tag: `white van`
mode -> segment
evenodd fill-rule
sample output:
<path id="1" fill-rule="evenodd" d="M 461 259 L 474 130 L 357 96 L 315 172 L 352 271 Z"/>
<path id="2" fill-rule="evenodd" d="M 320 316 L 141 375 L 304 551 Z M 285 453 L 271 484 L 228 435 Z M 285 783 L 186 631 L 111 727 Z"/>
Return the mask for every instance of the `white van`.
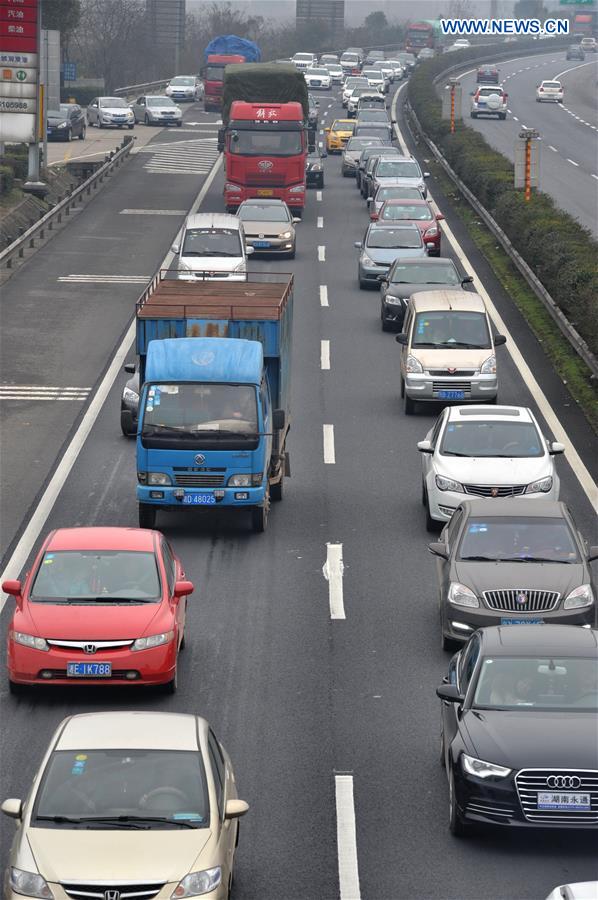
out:
<path id="1" fill-rule="evenodd" d="M 253 248 L 247 246 L 242 222 L 235 215 L 203 213 L 188 216 L 183 227 L 180 243 L 172 245 L 172 251 L 176 254 L 174 264 L 179 280 L 218 280 L 245 281 L 247 277 L 247 255 L 253 252 Z"/>

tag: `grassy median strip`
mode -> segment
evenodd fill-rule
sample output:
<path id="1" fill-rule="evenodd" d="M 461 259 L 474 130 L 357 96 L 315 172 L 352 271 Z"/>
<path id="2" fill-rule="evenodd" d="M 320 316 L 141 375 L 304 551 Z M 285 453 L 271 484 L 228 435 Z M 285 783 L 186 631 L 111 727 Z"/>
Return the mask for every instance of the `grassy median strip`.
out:
<path id="1" fill-rule="evenodd" d="M 458 190 L 440 165 L 432 157 L 429 162 L 433 175 L 467 227 L 470 235 L 491 266 L 500 283 L 522 313 L 572 397 L 584 413 L 594 430 L 598 433 L 598 385 L 585 364 L 568 343 L 547 311 L 492 234 Z"/>

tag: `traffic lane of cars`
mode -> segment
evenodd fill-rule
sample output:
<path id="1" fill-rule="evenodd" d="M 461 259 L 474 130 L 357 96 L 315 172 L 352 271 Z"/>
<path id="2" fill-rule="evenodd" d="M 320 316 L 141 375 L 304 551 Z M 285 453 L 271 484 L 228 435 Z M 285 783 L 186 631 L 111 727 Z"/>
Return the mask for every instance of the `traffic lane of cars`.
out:
<path id="1" fill-rule="evenodd" d="M 47 692 L 12 700 L 2 695 L 3 721 L 12 722 L 12 735 L 4 734 L 3 759 L 32 759 L 27 765 L 3 767 L 2 796 L 22 796 L 55 724 L 71 712 L 112 708 L 193 711 L 204 713 L 231 755 L 241 796 L 251 802 L 251 816 L 242 824 L 235 895 L 245 897 L 337 897 L 334 762 L 330 733 L 328 609 L 321 569 L 326 553 L 326 541 L 335 537 L 327 525 L 325 473 L 316 429 L 320 421 L 319 324 L 317 246 L 322 234 L 314 227 L 319 206 L 312 192 L 300 234 L 294 332 L 295 352 L 299 361 L 293 399 L 293 478 L 288 482 L 285 500 L 273 510 L 271 527 L 257 545 L 244 520 L 215 522 L 197 517 L 164 516 L 157 524 L 168 536 L 196 586 L 187 606 L 187 644 L 180 658 L 179 693 L 169 699 L 154 692 L 128 692 L 99 689 Z M 134 446 L 117 433 L 121 382 L 115 386 L 46 527 L 89 522 L 137 525 Z M 209 192 L 202 210 L 222 210 L 222 183 L 219 179 Z M 279 272 L 289 268 L 285 261 L 263 260 L 255 268 Z M 12 835 L 12 822 L 3 822 L 2 862 Z M 35 735 L 31 730 L 31 715 L 35 715 Z"/>
<path id="2" fill-rule="evenodd" d="M 562 866 L 575 864 L 576 877 L 593 877 L 593 841 L 586 835 L 527 835 L 524 848 L 520 837 L 489 832 L 460 846 L 448 834 L 446 777 L 439 765 L 440 706 L 430 695 L 445 672 L 449 657 L 440 650 L 437 586 L 420 499 L 420 467 L 413 445 L 431 426 L 439 409 L 425 407 L 409 421 L 403 416 L 399 396 L 397 347 L 392 336 L 380 333 L 376 292 L 358 292 L 347 247 L 359 232 L 363 206 L 350 182 L 333 177 L 334 159 L 328 162 L 324 218 L 340 216 L 351 225 L 342 233 L 327 234 L 326 263 L 335 280 L 329 287 L 332 376 L 326 393 L 326 420 L 335 423 L 336 465 L 330 469 L 331 519 L 345 523 L 337 538 L 343 542 L 344 594 L 347 622 L 333 632 L 339 690 L 338 745 L 341 749 L 339 765 L 354 776 L 358 855 L 363 896 L 375 897 L 518 896 L 543 897 L 562 877 Z M 508 403 L 534 404 L 508 356 L 500 358 L 501 397 Z M 575 480 L 562 465 L 563 493 L 571 503 L 581 530 L 589 537 L 595 520 Z M 429 856 L 429 845 L 437 847 L 438 866 Z M 477 263 L 480 257 L 473 250 L 469 257 Z M 515 855 L 518 867 L 506 866 Z"/>
<path id="3" fill-rule="evenodd" d="M 584 226 L 597 233 L 597 226 L 594 197 L 596 180 L 591 176 L 598 173 L 595 150 L 596 131 L 578 121 L 561 108 L 561 104 L 536 103 L 536 87 L 544 79 L 555 75 L 574 64 L 565 60 L 564 53 L 500 63 L 500 79 L 508 95 L 507 107 L 510 111 L 504 122 L 490 117 L 470 118 L 470 91 L 476 90 L 475 73 L 471 72 L 462 77 L 462 112 L 464 124 L 479 131 L 492 146 L 513 161 L 516 138 L 523 126 L 537 129 L 541 136 L 541 189 L 552 197 L 557 205 L 578 219 Z M 566 89 L 564 107 L 568 105 L 569 93 Z"/>
<path id="4" fill-rule="evenodd" d="M 5 385 L 17 385 L 17 399 L 2 399 L 3 450 L 1 468 L 4 490 L 1 503 L 2 527 L 0 553 L 3 557 L 20 527 L 25 514 L 55 464 L 57 455 L 133 314 L 134 304 L 147 280 L 163 260 L 186 210 L 205 175 L 156 176 L 143 167 L 150 157 L 146 152 L 138 154 L 108 183 L 90 205 L 76 213 L 76 217 L 3 285 L 3 325 L 1 339 L 0 381 Z M 122 215 L 122 209 L 181 210 L 175 216 Z M 157 145 L 177 138 L 175 132 L 159 132 L 147 128 Z M 56 388 L 47 401 L 32 389 L 39 385 Z M 73 275 L 82 277 L 71 283 L 58 281 Z M 42 308 L 46 328 L 40 332 L 39 323 Z M 92 275 L 108 279 L 103 283 L 94 283 Z M 46 338 L 51 328 L 52 342 Z M 61 392 L 63 388 L 81 389 Z"/>

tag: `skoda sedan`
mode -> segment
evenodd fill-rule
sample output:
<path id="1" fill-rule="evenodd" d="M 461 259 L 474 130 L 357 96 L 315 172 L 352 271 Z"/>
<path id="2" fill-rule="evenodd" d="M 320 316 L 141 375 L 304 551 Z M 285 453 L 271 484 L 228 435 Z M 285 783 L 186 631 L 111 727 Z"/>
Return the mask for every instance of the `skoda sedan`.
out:
<path id="1" fill-rule="evenodd" d="M 447 676 L 436 692 L 441 701 L 441 762 L 446 768 L 449 792 L 449 827 L 452 833 L 462 837 L 484 825 L 560 829 L 597 829 L 598 823 L 598 631 L 565 625 L 488 627 L 475 632 L 462 650 L 451 659 Z"/>
<path id="2" fill-rule="evenodd" d="M 7 900 L 22 900 L 23 896 L 43 900 L 174 900 L 200 896 L 206 900 L 226 900 L 230 895 L 240 818 L 250 809 L 238 796 L 231 761 L 206 720 L 195 715 L 177 713 L 121 711 L 75 715 L 63 721 L 55 732 L 26 800 L 13 798 L 3 801 L 2 812 L 16 821 L 17 830 L 12 844 L 3 895 Z"/>
<path id="3" fill-rule="evenodd" d="M 29 573 L 21 580 L 4 581 L 2 591 L 15 597 L 16 605 L 8 631 L 7 663 L 10 691 L 16 692 L 25 685 L 56 684 L 104 685 L 109 684 L 164 685 L 169 692 L 176 691 L 178 652 L 184 645 L 186 610 L 186 598 L 195 587 L 186 579 L 180 561 L 161 533 L 144 529 L 112 527 L 58 528 L 46 538 Z"/>

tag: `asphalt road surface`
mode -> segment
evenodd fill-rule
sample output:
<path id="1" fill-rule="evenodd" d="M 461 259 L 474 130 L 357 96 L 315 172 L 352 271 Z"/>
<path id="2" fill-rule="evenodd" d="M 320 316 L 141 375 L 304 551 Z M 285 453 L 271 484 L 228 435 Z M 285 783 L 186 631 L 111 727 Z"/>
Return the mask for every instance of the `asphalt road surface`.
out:
<path id="1" fill-rule="evenodd" d="M 279 900 L 334 900 L 340 896 L 336 804 L 356 816 L 356 859 L 347 851 L 353 886 L 342 900 L 541 899 L 558 883 L 597 878 L 595 834 L 496 830 L 462 841 L 449 836 L 447 783 L 439 762 L 439 702 L 434 693 L 450 659 L 440 648 L 434 562 L 428 553 L 416 442 L 426 434 L 438 409 L 405 418 L 399 397 L 398 351 L 393 335 L 380 331 L 378 293 L 358 290 L 356 240 L 361 239 L 369 219 L 352 179 L 341 178 L 339 156 L 326 159 L 326 188 L 310 192 L 294 261 L 251 261 L 254 269 L 295 272 L 295 289 L 291 453 L 293 475 L 285 487 L 285 500 L 273 509 L 267 534 L 255 536 L 241 518 L 159 515 L 158 526 L 171 539 L 197 588 L 188 605 L 187 645 L 180 662 L 179 689 L 173 698 L 144 691 L 102 689 L 39 691 L 13 699 L 2 686 L 1 796 L 23 796 L 55 726 L 67 714 L 88 710 L 149 708 L 200 713 L 208 718 L 234 760 L 240 796 L 252 806 L 242 824 L 234 897 Z M 581 484 L 583 462 L 596 479 L 595 438 L 453 213 L 433 180 L 430 189 L 458 243 L 473 265 L 477 285 L 483 283 L 540 386 L 525 383 L 507 348 L 500 348 L 501 402 L 531 405 L 549 437 L 545 416 L 555 415 L 580 455 L 559 460 L 563 494 L 585 536 L 594 539 L 595 521 L 587 494 Z M 124 375 L 118 377 L 41 531 L 68 525 L 137 525 L 134 444 L 120 436 L 118 413 Z M 95 385 L 132 313 L 137 286 L 106 291 L 96 287 L 59 302 L 45 330 L 46 358 L 55 380 L 65 357 L 64 333 L 75 327 L 69 349 L 77 348 L 76 383 Z M 155 234 L 149 216 L 129 249 L 124 233 L 106 252 L 92 241 L 75 263 L 82 272 L 118 262 L 118 271 L 143 274 L 159 266 L 177 222 Z M 49 309 L 43 286 L 55 283 L 57 267 L 48 274 L 48 251 L 69 271 L 68 244 L 61 235 L 17 276 L 27 278 L 30 310 Z M 322 573 L 329 543 L 342 544 L 345 620 L 331 619 L 328 584 Z M 96 202 L 111 205 L 112 221 L 145 177 L 135 160 Z M 172 173 L 150 205 L 183 206 L 185 178 Z M 50 425 L 39 404 L 30 408 L 27 443 L 41 442 Z M 222 211 L 222 176 L 218 173 L 201 203 L 202 211 Z M 334 425 L 335 463 L 323 462 L 323 424 Z M 322 96 L 320 110 L 327 123 L 342 110 L 335 97 Z M 0 860 L 5 865 L 14 824 L 2 821 Z M 8 468 L 21 465 L 14 455 L 28 452 L 24 439 L 8 446 Z M 70 226 L 74 240 L 96 227 L 82 216 Z M 48 483 L 44 468 L 30 472 L 36 494 Z M 14 335 L 15 351 L 26 351 L 29 332 Z M 330 369 L 322 369 L 322 341 L 330 341 Z M 337 793 L 342 775 L 354 798 Z M 9 600 L 1 618 L 5 629 L 11 607 Z M 186 188 L 187 205 L 200 185 Z M 327 287 L 328 306 L 322 305 L 322 287 Z M 106 314 L 96 315 L 99 297 Z M 443 252 L 452 253 L 445 236 Z"/>
<path id="2" fill-rule="evenodd" d="M 598 136 L 598 60 L 595 54 L 586 54 L 585 63 L 577 60 L 566 61 L 564 52 L 560 51 L 498 63 L 501 81 L 508 94 L 508 116 L 504 121 L 493 118 L 470 119 L 470 92 L 475 89 L 475 68 L 461 77 L 463 122 L 479 131 L 491 145 L 513 161 L 517 136 L 522 127 L 538 129 L 541 139 L 540 189 L 551 196 L 557 205 L 571 214 L 594 234 L 598 234 L 598 156 L 597 152 Z M 541 80 L 559 79 L 565 87 L 564 104 L 536 102 L 536 88 Z"/>

